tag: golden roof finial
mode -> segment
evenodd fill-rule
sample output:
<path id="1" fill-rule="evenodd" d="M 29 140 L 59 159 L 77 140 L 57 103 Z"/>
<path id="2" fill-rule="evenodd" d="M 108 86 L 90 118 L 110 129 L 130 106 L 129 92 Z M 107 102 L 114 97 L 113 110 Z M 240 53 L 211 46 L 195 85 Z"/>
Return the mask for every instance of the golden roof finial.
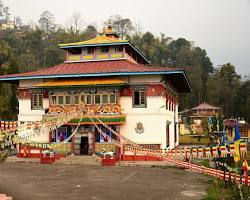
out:
<path id="1" fill-rule="evenodd" d="M 113 29 L 111 24 L 110 21 L 108 25 L 105 29 L 104 27 L 104 34 L 108 33 L 112 33 L 113 31 Z"/>
<path id="2" fill-rule="evenodd" d="M 109 18 L 108 25 L 107 26 L 103 28 L 103 33 L 102 34 L 106 36 L 111 37 L 118 39 L 119 37 L 115 31 L 113 31 L 112 24 L 111 25 L 111 21 Z"/>

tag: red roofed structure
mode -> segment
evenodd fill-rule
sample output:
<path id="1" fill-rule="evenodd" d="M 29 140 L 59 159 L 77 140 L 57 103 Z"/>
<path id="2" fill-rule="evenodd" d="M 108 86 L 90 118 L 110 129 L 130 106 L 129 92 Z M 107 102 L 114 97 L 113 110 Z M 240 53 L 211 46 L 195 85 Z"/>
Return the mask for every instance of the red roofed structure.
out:
<path id="1" fill-rule="evenodd" d="M 221 115 L 222 113 L 222 109 L 220 107 L 216 107 L 211 105 L 204 102 L 205 103 L 200 104 L 197 106 L 191 109 L 191 111 L 190 116 L 194 118 L 201 117 L 210 117 L 218 115 Z"/>
<path id="2" fill-rule="evenodd" d="M 187 113 L 187 114 L 191 119 L 191 123 L 190 125 L 191 129 L 186 128 L 186 123 L 185 125 L 184 120 L 181 120 L 179 124 L 180 132 L 181 135 L 187 135 L 192 133 L 193 134 L 205 134 L 208 130 L 208 119 L 217 118 L 223 115 L 222 109 L 220 107 L 216 107 L 204 102 L 205 103 L 200 104 L 197 106 L 187 111 L 182 112 L 179 114 L 183 115 L 183 113 Z"/>
<path id="3" fill-rule="evenodd" d="M 62 107 L 69 110 L 77 109 L 79 105 L 84 104 L 89 112 L 93 114 L 105 124 L 122 135 L 139 144 L 152 147 L 156 149 L 165 148 L 173 148 L 179 144 L 178 129 L 177 123 L 179 99 L 178 95 L 181 93 L 187 93 L 191 92 L 191 87 L 185 72 L 184 68 L 155 67 L 149 64 L 150 62 L 127 40 L 120 40 L 117 34 L 113 32 L 112 28 L 109 26 L 102 35 L 90 40 L 58 45 L 65 51 L 65 59 L 64 63 L 54 66 L 37 70 L 37 71 L 14 74 L 0 76 L 1 82 L 19 83 L 19 110 L 18 121 L 19 125 L 30 123 L 39 123 L 47 113 L 52 114 L 62 110 Z M 116 136 L 109 132 L 107 128 L 97 121 L 93 122 L 91 116 L 85 116 L 80 120 L 81 115 L 69 121 L 59 128 L 55 130 L 34 136 L 33 141 L 47 143 L 53 145 L 65 139 L 72 138 L 67 143 L 68 145 L 64 152 L 78 154 L 97 154 L 103 151 L 116 151 L 117 147 L 110 138 L 117 140 Z M 109 139 L 104 137 L 100 130 L 105 133 L 110 135 Z M 75 133 L 74 131 L 80 122 L 80 129 Z M 94 125 L 99 125 L 99 131 Z"/>
<path id="4" fill-rule="evenodd" d="M 203 104 L 200 104 L 197 106 L 191 109 L 194 110 L 221 110 L 221 108 L 220 107 L 216 107 L 206 103 L 201 103 Z"/>

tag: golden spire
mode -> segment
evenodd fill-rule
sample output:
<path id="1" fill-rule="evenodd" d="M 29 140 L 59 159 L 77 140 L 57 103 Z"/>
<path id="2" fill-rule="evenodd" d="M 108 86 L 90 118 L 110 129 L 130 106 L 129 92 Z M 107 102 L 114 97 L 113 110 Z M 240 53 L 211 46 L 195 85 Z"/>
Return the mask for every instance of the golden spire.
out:
<path id="1" fill-rule="evenodd" d="M 114 31 L 113 30 L 110 19 L 108 25 L 108 26 L 103 28 L 103 35 L 104 35 L 118 39 L 119 38 L 118 34 Z"/>

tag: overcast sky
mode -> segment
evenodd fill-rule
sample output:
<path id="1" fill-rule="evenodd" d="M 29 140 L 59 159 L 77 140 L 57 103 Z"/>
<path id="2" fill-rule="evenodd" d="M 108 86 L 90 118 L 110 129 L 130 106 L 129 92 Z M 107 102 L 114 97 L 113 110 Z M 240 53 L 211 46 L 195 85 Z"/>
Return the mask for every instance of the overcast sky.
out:
<path id="1" fill-rule="evenodd" d="M 30 21 L 37 22 L 42 12 L 47 10 L 53 13 L 58 24 L 65 24 L 74 12 L 80 12 L 84 18 L 85 24 L 96 23 L 101 29 L 103 21 L 107 19 L 110 15 L 118 14 L 131 19 L 133 21 L 141 24 L 143 31 L 149 31 L 157 35 L 161 32 L 176 39 L 179 37 L 183 37 L 189 40 L 194 41 L 195 45 L 200 47 L 206 50 L 215 67 L 230 61 L 236 67 L 236 71 L 242 75 L 250 74 L 250 0 L 122 0 L 36 0 L 3 0 L 4 4 L 10 6 L 11 15 L 20 16 L 25 23 Z"/>

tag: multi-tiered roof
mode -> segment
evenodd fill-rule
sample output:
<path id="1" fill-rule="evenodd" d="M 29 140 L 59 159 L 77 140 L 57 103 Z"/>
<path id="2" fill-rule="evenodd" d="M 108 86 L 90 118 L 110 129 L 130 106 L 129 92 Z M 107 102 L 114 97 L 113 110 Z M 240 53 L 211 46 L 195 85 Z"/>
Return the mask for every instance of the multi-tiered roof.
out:
<path id="1" fill-rule="evenodd" d="M 160 74 L 165 75 L 168 80 L 174 85 L 178 92 L 190 92 L 191 88 L 183 68 L 154 67 L 150 65 L 148 60 L 127 40 L 121 40 L 116 33 L 115 34 L 110 26 L 103 33 L 102 35 L 90 40 L 72 43 L 60 44 L 59 47 L 65 51 L 65 59 L 64 63 L 51 67 L 46 68 L 31 72 L 27 72 L 0 76 L 0 81 L 11 81 L 44 78 L 42 79 L 54 78 L 58 79 L 59 78 L 92 77 L 109 77 L 133 75 L 155 75 Z"/>

